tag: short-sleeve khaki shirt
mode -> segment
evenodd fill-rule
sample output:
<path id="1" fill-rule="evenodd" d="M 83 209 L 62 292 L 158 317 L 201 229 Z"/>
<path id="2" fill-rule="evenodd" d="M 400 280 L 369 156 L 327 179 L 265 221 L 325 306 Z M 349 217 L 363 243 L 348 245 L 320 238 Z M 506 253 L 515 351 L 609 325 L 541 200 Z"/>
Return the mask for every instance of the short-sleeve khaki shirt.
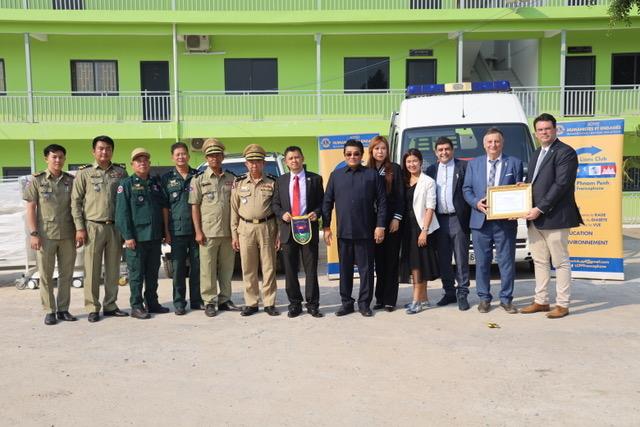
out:
<path id="1" fill-rule="evenodd" d="M 92 165 L 84 167 L 77 172 L 74 182 L 72 194 L 72 213 L 75 224 L 77 230 L 86 230 L 85 221 L 94 221 L 98 222 L 111 221 L 115 221 L 115 210 L 117 189 L 121 179 L 127 176 L 126 170 L 122 167 L 113 163 L 108 168 L 104 169 L 100 168 L 97 162 Z"/>
<path id="2" fill-rule="evenodd" d="M 237 239 L 237 232 L 239 221 L 243 220 L 248 221 L 259 220 L 263 220 L 273 215 L 272 202 L 275 186 L 275 180 L 269 176 L 264 175 L 261 179 L 255 181 L 248 175 L 237 179 L 234 184 L 231 198 L 232 216 L 231 225 L 232 237 Z"/>
<path id="3" fill-rule="evenodd" d="M 231 190 L 235 177 L 228 172 L 224 172 L 220 175 L 216 175 L 212 168 L 207 168 L 204 172 L 192 178 L 188 203 L 192 205 L 200 205 L 202 228 L 203 233 L 207 237 L 231 237 L 230 218 L 231 209 L 230 204 Z"/>
<path id="4" fill-rule="evenodd" d="M 23 194 L 23 199 L 28 202 L 36 202 L 37 222 L 38 231 L 43 238 L 58 240 L 74 238 L 75 233 L 75 229 L 71 214 L 71 196 L 74 178 L 70 173 L 62 172 L 60 176 L 56 177 L 48 170 L 32 176 L 25 188 Z"/>

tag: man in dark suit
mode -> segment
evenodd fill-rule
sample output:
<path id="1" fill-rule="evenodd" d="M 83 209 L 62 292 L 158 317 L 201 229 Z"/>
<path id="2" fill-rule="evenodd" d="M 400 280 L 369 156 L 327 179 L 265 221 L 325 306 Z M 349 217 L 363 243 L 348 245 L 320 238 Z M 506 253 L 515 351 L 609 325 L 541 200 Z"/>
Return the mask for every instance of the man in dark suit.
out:
<path id="1" fill-rule="evenodd" d="M 578 163 L 576 151 L 571 147 L 557 139 L 556 120 L 552 115 L 543 113 L 534 120 L 535 134 L 541 145 L 534 153 L 530 160 L 526 182 L 532 183 L 533 207 L 525 218 L 528 222 L 528 234 L 529 244 L 534 262 L 536 285 L 534 302 L 522 310 L 524 314 L 549 311 L 548 285 L 550 281 L 550 259 L 556 270 L 556 307 L 547 314 L 547 318 L 560 318 L 569 314 L 568 306 L 570 297 L 571 269 L 568 248 L 569 229 L 578 226 L 583 222 L 574 198 L 575 185 Z"/>
<path id="2" fill-rule="evenodd" d="M 332 235 L 330 227 L 332 211 L 335 203 L 337 222 L 337 229 L 340 276 L 340 291 L 342 306 L 335 314 L 339 317 L 354 312 L 354 300 L 351 295 L 353 286 L 353 264 L 357 264 L 360 277 L 360 287 L 358 300 L 359 312 L 367 318 L 373 315 L 370 306 L 373 295 L 374 243 L 381 243 L 384 239 L 384 234 L 387 211 L 386 195 L 383 182 L 379 177 L 378 172 L 361 164 L 364 151 L 362 143 L 356 140 L 348 140 L 345 144 L 343 150 L 347 166 L 333 171 L 330 176 L 323 202 L 323 215 L 324 237 L 327 245 L 331 245 Z"/>
<path id="3" fill-rule="evenodd" d="M 289 301 L 288 316 L 292 318 L 300 315 L 302 311 L 302 303 L 303 299 L 298 278 L 300 253 L 301 253 L 306 276 L 305 287 L 306 306 L 308 313 L 315 317 L 323 317 L 319 310 L 319 288 L 317 271 L 318 257 L 318 219 L 322 214 L 322 203 L 324 194 L 322 181 L 322 177 L 303 168 L 304 158 L 301 148 L 296 146 L 290 146 L 284 151 L 285 162 L 291 172 L 280 176 L 277 180 L 272 203 L 272 208 L 279 222 L 279 236 L 282 247 L 286 279 L 286 290 Z M 293 239 L 291 231 L 291 217 L 308 215 L 311 222 L 311 241 L 304 245 L 298 243 Z"/>
<path id="4" fill-rule="evenodd" d="M 471 160 L 467 167 L 463 188 L 464 198 L 471 207 L 470 225 L 476 264 L 476 289 L 480 301 L 478 309 L 482 313 L 487 313 L 490 309 L 491 296 L 490 289 L 490 271 L 493 255 L 492 248 L 494 244 L 501 278 L 500 305 L 507 313 L 514 314 L 518 312 L 512 303 L 514 283 L 515 251 L 517 220 L 485 220 L 488 211 L 487 198 L 487 188 L 493 186 L 512 185 L 522 181 L 523 165 L 520 159 L 503 154 L 504 138 L 502 132 L 496 128 L 489 128 L 485 134 L 483 144 L 487 154 Z"/>
<path id="5" fill-rule="evenodd" d="M 435 144 L 434 150 L 438 163 L 428 166 L 426 174 L 435 180 L 437 185 L 437 193 L 436 214 L 440 227 L 436 234 L 437 249 L 444 294 L 437 306 L 444 306 L 457 301 L 459 309 L 463 311 L 470 309 L 467 298 L 469 291 L 469 267 L 468 260 L 470 228 L 469 230 L 470 208 L 464 199 L 462 188 L 466 172 L 467 162 L 454 158 L 454 149 L 452 141 L 446 137 L 439 137 Z M 451 261 L 455 257 L 455 272 Z M 458 285 L 456 294 L 455 281 Z"/>

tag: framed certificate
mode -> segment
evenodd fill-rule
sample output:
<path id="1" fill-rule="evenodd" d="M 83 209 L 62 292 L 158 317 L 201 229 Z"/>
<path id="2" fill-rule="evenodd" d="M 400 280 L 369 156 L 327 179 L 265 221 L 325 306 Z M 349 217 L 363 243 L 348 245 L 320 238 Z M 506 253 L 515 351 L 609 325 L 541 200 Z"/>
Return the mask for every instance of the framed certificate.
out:
<path id="1" fill-rule="evenodd" d="M 531 184 L 522 184 L 518 185 L 513 185 L 489 187 L 487 191 L 487 203 L 488 207 L 487 220 L 518 218 L 524 216 L 529 212 L 532 207 L 532 189 Z"/>

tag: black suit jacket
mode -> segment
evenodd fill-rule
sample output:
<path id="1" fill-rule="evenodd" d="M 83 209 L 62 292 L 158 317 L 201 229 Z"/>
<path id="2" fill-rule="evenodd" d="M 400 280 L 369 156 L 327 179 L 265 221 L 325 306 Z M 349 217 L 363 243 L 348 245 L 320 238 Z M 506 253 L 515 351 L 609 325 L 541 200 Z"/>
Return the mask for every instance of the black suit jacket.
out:
<path id="1" fill-rule="evenodd" d="M 539 168 L 535 181 L 531 181 L 541 149 L 539 147 L 532 155 L 528 167 L 527 183 L 532 183 L 533 206 L 538 208 L 544 213 L 533 221 L 537 229 L 556 229 L 576 227 L 583 222 L 577 205 L 575 201 L 575 186 L 578 164 L 577 152 L 571 147 L 557 139 L 551 145 Z"/>
<path id="2" fill-rule="evenodd" d="M 453 202 L 457 217 L 466 234 L 470 232 L 469 224 L 470 224 L 471 207 L 465 201 L 462 189 L 465 177 L 467 162 L 463 160 L 454 159 L 453 195 Z M 437 172 L 439 163 L 436 163 L 429 166 L 426 171 L 427 175 L 437 182 Z"/>
<path id="3" fill-rule="evenodd" d="M 282 215 L 287 212 L 291 213 L 291 207 L 289 189 L 289 185 L 291 177 L 291 173 L 286 173 L 277 178 L 274 194 L 272 201 L 272 208 L 278 220 L 280 241 L 283 243 L 288 243 L 291 233 L 291 224 L 287 223 L 282 220 Z M 322 204 L 324 196 L 323 181 L 321 176 L 312 172 L 305 171 L 306 179 L 306 201 L 307 213 L 315 212 L 319 220 L 322 216 Z M 318 221 L 312 221 L 311 224 L 313 236 L 318 236 Z"/>

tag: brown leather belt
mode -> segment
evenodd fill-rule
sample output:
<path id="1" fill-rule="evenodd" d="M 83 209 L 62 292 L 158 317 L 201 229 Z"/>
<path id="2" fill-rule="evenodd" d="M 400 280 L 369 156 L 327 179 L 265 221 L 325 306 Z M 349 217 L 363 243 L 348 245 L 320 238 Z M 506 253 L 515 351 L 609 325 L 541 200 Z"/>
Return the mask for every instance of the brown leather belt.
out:
<path id="1" fill-rule="evenodd" d="M 239 218 L 246 222 L 248 223 L 257 224 L 265 222 L 275 217 L 275 214 L 273 214 L 261 219 L 248 219 L 241 217 Z"/>
<path id="2" fill-rule="evenodd" d="M 114 224 L 114 221 L 110 220 L 104 221 L 100 221 L 88 220 L 89 222 L 101 224 L 106 225 Z"/>

